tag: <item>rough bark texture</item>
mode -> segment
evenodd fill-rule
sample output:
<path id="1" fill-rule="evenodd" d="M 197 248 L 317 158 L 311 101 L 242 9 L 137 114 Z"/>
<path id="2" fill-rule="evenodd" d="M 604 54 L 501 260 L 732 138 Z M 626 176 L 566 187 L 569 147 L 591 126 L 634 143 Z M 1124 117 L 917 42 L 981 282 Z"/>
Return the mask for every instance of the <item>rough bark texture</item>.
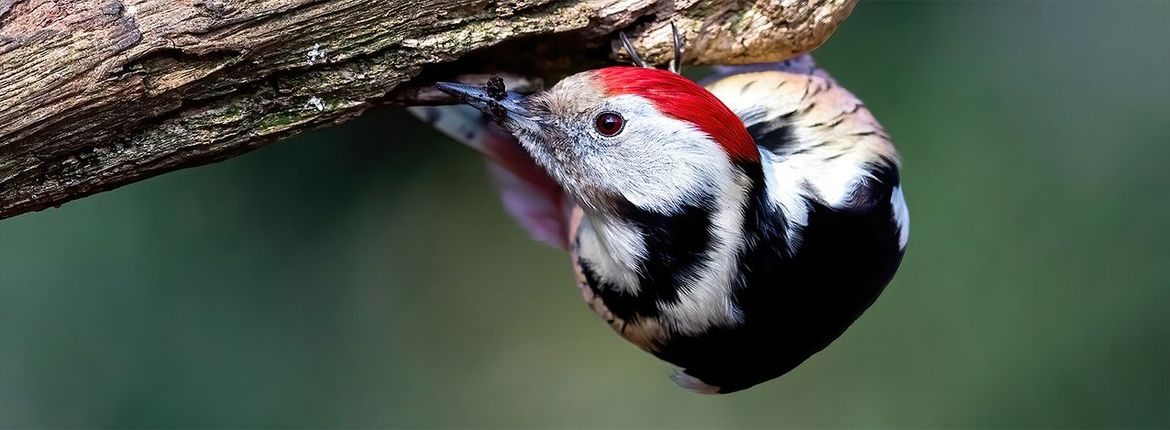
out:
<path id="1" fill-rule="evenodd" d="M 351 0 L 0 0 L 0 219 L 48 207 L 168 171 L 224 159 L 301 131 L 345 121 L 372 107 L 443 102 L 427 85 L 435 81 L 475 73 L 509 72 L 515 87 L 612 62 L 615 33 L 625 30 L 648 60 L 665 64 L 670 51 L 670 21 L 676 23 L 686 43 L 685 61 L 692 64 L 724 64 L 779 60 L 820 46 L 851 10 L 855 0 L 768 1 L 604 0 L 577 2 L 542 0 L 485 1 Z"/>

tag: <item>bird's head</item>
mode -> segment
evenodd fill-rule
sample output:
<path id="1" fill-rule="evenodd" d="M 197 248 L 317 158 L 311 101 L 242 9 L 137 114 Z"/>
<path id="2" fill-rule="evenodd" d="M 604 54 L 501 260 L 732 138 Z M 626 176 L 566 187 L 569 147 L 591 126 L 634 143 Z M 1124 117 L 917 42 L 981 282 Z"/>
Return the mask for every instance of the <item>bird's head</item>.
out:
<path id="1" fill-rule="evenodd" d="M 630 204 L 645 210 L 669 214 L 686 205 L 696 205 L 723 191 L 740 177 L 738 166 L 760 162 L 758 149 L 740 119 L 709 91 L 680 75 L 669 71 L 638 67 L 610 67 L 569 76 L 547 91 L 525 96 L 460 84 L 440 83 L 438 87 L 485 112 L 512 133 L 537 162 L 544 168 L 587 209 L 604 212 Z"/>

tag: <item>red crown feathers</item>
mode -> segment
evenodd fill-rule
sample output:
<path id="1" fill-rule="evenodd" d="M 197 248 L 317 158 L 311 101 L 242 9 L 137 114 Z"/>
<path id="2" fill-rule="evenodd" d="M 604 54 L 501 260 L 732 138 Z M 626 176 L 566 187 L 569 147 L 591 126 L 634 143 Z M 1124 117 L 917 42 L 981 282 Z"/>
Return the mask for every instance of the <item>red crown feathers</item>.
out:
<path id="1" fill-rule="evenodd" d="M 690 122 L 717 141 L 733 160 L 759 162 L 759 152 L 754 140 L 746 130 L 741 120 L 723 103 L 710 92 L 679 74 L 665 70 L 637 67 L 619 66 L 597 70 L 602 84 L 609 95 L 634 94 L 648 99 L 664 114 L 677 119 Z"/>

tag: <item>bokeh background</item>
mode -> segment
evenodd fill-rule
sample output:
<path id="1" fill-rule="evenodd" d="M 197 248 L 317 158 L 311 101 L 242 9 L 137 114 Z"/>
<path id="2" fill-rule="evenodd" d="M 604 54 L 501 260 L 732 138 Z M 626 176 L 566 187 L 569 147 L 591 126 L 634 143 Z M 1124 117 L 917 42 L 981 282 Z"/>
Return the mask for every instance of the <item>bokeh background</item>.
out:
<path id="1" fill-rule="evenodd" d="M 713 398 L 683 392 L 666 379 L 670 368 L 619 339 L 581 303 L 562 253 L 532 241 L 502 212 L 477 156 L 399 112 L 375 112 L 340 127 L 309 133 L 217 165 L 177 172 L 49 210 L 0 221 L 0 427 L 618 427 L 622 428 L 923 427 L 1170 427 L 1170 25 L 1170 2 L 898 2 L 864 2 L 817 56 L 820 63 L 861 96 L 894 136 L 905 158 L 904 181 L 913 221 L 911 244 L 903 268 L 876 305 L 838 341 L 787 376 L 743 393 Z"/>

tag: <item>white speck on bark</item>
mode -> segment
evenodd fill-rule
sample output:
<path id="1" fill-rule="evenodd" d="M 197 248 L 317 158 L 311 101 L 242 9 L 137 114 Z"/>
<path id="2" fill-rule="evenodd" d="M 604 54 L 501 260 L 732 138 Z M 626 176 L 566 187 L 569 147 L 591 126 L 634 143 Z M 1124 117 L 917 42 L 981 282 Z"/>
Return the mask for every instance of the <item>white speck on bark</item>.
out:
<path id="1" fill-rule="evenodd" d="M 315 96 L 311 96 L 308 100 L 305 106 L 307 107 L 311 107 L 315 108 L 318 112 L 324 111 L 325 107 L 324 101 L 319 97 Z"/>
<path id="2" fill-rule="evenodd" d="M 308 65 L 313 65 L 319 62 L 322 62 L 326 60 L 326 51 L 322 49 L 320 43 L 314 44 L 313 48 L 306 54 L 307 58 Z"/>

